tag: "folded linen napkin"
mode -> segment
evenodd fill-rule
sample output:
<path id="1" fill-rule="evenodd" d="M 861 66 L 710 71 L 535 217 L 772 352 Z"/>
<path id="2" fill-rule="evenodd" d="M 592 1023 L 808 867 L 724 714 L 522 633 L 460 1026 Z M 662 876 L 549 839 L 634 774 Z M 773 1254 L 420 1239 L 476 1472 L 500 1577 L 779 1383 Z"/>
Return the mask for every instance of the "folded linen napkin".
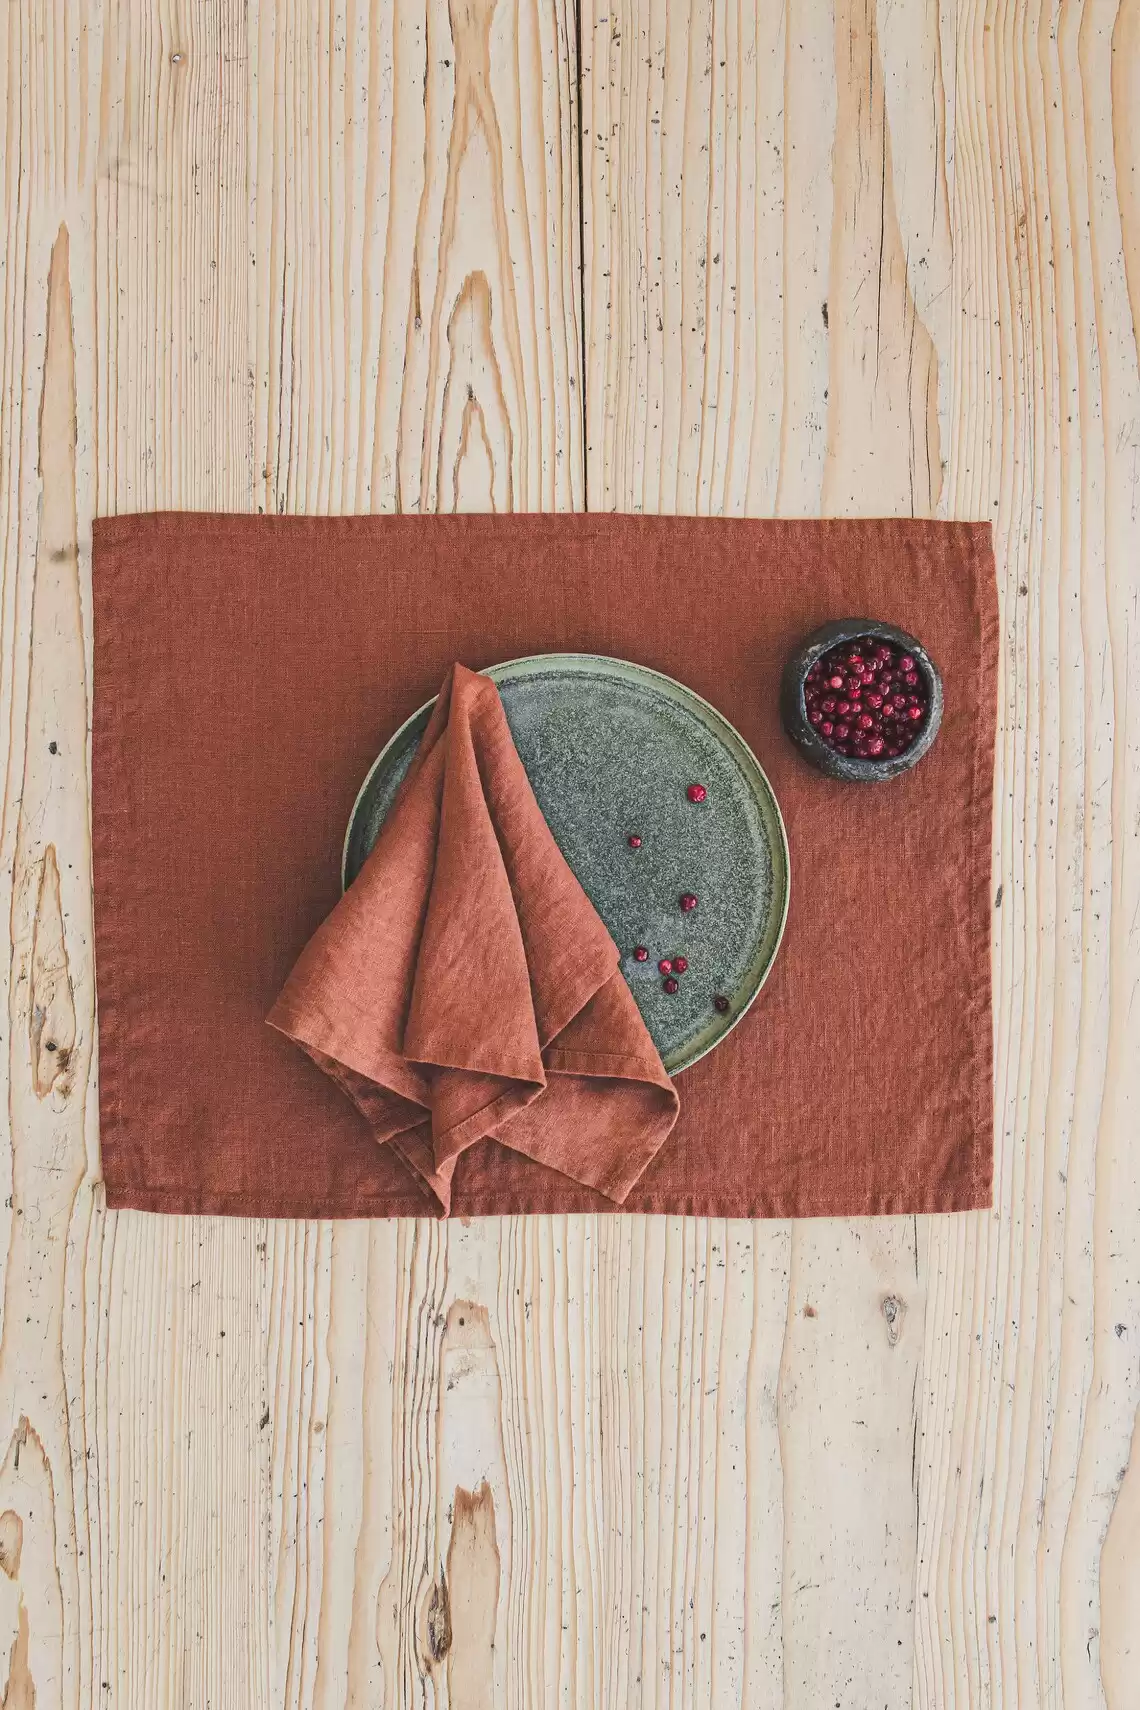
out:
<path id="1" fill-rule="evenodd" d="M 369 858 L 356 880 L 306 947 L 267 1019 L 298 1044 L 352 1097 L 379 1143 L 387 1144 L 447 1214 L 456 1159 L 465 1149 L 489 1137 L 621 1203 L 672 1129 L 679 1100 L 619 968 L 619 951 L 553 840 L 514 746 L 495 683 L 456 664 L 443 685 L 421 744 Z"/>

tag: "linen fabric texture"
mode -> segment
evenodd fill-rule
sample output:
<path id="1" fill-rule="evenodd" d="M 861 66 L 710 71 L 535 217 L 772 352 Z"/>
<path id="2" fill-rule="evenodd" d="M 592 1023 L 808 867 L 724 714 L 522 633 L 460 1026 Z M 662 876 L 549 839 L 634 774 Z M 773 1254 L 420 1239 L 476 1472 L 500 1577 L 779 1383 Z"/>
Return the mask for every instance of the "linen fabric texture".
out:
<path id="1" fill-rule="evenodd" d="M 990 1204 L 993 1148 L 990 859 L 998 629 L 989 525 L 919 521 L 755 521 L 586 515 L 309 519 L 166 513 L 98 520 L 94 528 L 93 834 L 102 1165 L 108 1205 L 161 1211 L 311 1217 L 636 1211 L 755 1217 L 953 1211 Z M 457 1085 L 377 1081 L 372 1071 L 418 1055 L 444 1019 L 435 1001 L 407 1014 L 416 1041 L 381 1028 L 362 1056 L 341 1055 L 352 947 L 330 942 L 345 828 L 360 782 L 390 734 L 462 663 L 418 772 L 440 769 L 419 810 L 422 859 L 446 852 L 431 804 L 444 788 L 440 735 L 461 686 L 470 750 L 510 769 L 476 671 L 503 659 L 558 650 L 626 657 L 677 678 L 718 707 L 753 747 L 780 801 L 791 850 L 791 905 L 782 948 L 757 1002 L 718 1048 L 675 1079 L 679 1116 L 617 971 L 617 952 L 573 880 L 540 889 L 586 933 L 585 975 L 559 1010 L 556 935 L 539 931 L 529 999 L 516 987 L 496 1013 L 531 1019 L 504 1059 L 460 1067 Z M 944 677 L 945 717 L 932 751 L 912 770 L 885 785 L 843 785 L 810 768 L 780 728 L 778 690 L 785 657 L 821 622 L 851 615 L 900 626 L 921 638 Z M 595 1075 L 569 1056 L 579 1019 L 613 1000 L 625 1069 L 599 1105 Z M 290 976 L 301 954 L 337 1000 L 317 1025 Z M 515 1103 L 498 1139 L 489 1136 L 470 1077 L 487 1074 L 481 1092 Z M 471 1006 L 502 943 L 502 895 L 489 916 Z M 583 1145 L 582 1101 L 618 1113 Z"/>
<path id="2" fill-rule="evenodd" d="M 461 1153 L 488 1138 L 620 1203 L 675 1125 L 679 1100 L 620 969 L 618 948 L 562 855 L 542 815 L 513 742 L 495 683 L 456 665 L 446 679 L 410 769 L 361 873 L 304 951 L 268 1019 L 299 1044 L 354 1100 L 378 1144 L 388 1144 L 445 1215 L 450 1209 L 452 1179 Z"/>

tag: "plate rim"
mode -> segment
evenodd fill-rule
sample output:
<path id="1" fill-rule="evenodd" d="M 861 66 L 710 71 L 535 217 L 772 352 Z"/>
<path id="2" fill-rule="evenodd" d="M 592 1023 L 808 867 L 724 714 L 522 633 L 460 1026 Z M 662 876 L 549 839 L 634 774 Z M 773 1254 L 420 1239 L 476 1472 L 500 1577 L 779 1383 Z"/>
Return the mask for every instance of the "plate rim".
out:
<path id="1" fill-rule="evenodd" d="M 782 945 L 790 907 L 791 889 L 790 849 L 783 814 L 770 779 L 749 743 L 720 709 L 681 680 L 641 663 L 616 656 L 561 651 L 518 656 L 489 665 L 477 673 L 498 682 L 498 674 L 508 672 L 511 668 L 574 662 L 578 666 L 592 665 L 615 666 L 664 683 L 705 709 L 741 748 L 763 784 L 774 818 L 783 866 L 783 895 L 778 924 L 767 961 L 747 1002 L 711 1043 L 666 1071 L 672 1077 L 687 1070 L 718 1047 L 744 1019 L 767 982 Z M 371 764 L 354 799 L 346 825 L 340 865 L 341 894 L 345 894 L 349 847 L 355 822 L 365 796 L 386 755 L 412 725 L 434 706 L 438 692 L 410 713 L 390 736 Z"/>

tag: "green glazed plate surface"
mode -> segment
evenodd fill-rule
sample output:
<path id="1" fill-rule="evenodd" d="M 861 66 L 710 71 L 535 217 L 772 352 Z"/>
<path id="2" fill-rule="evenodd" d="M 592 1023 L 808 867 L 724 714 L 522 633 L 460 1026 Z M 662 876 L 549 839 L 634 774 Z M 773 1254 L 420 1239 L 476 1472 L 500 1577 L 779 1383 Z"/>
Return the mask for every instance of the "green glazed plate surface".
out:
<path id="1" fill-rule="evenodd" d="M 714 1048 L 737 1023 L 760 991 L 778 951 L 789 904 L 788 844 L 778 804 L 763 770 L 742 737 L 716 709 L 677 681 L 627 661 L 569 653 L 516 659 L 491 668 L 516 746 L 542 811 L 561 850 L 622 952 L 622 969 L 668 1071 L 675 1075 Z M 432 702 L 420 709 L 393 735 L 364 780 L 348 826 L 343 859 L 343 884 L 351 885 L 375 841 L 431 714 Z M 665 994 L 657 962 L 681 954 L 689 961 L 676 994 Z M 686 798 L 690 783 L 703 783 L 708 797 L 698 806 Z M 682 913 L 678 898 L 689 891 L 700 898 L 696 910 Z M 640 964 L 632 954 L 638 944 L 649 948 L 649 961 Z M 627 845 L 631 832 L 643 839 L 636 852 Z M 717 995 L 729 1000 L 724 1014 L 713 1006 Z"/>

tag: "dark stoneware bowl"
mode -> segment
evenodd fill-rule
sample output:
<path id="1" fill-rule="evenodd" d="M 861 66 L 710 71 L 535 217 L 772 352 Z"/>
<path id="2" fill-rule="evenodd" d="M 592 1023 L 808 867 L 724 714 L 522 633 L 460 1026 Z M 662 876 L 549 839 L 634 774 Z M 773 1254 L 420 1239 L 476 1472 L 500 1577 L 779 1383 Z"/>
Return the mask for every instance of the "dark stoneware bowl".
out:
<path id="1" fill-rule="evenodd" d="M 788 660 L 784 671 L 781 690 L 781 715 L 786 730 L 809 762 L 830 777 L 843 781 L 866 783 L 885 781 L 914 766 L 930 750 L 939 730 L 943 709 L 943 687 L 939 672 L 919 640 L 898 627 L 868 618 L 847 618 L 829 622 L 812 633 Z M 865 759 L 839 754 L 818 735 L 807 719 L 804 690 L 807 673 L 818 658 L 835 646 L 868 637 L 881 638 L 913 655 L 929 699 L 926 721 L 911 747 L 904 754 L 884 759 Z"/>

